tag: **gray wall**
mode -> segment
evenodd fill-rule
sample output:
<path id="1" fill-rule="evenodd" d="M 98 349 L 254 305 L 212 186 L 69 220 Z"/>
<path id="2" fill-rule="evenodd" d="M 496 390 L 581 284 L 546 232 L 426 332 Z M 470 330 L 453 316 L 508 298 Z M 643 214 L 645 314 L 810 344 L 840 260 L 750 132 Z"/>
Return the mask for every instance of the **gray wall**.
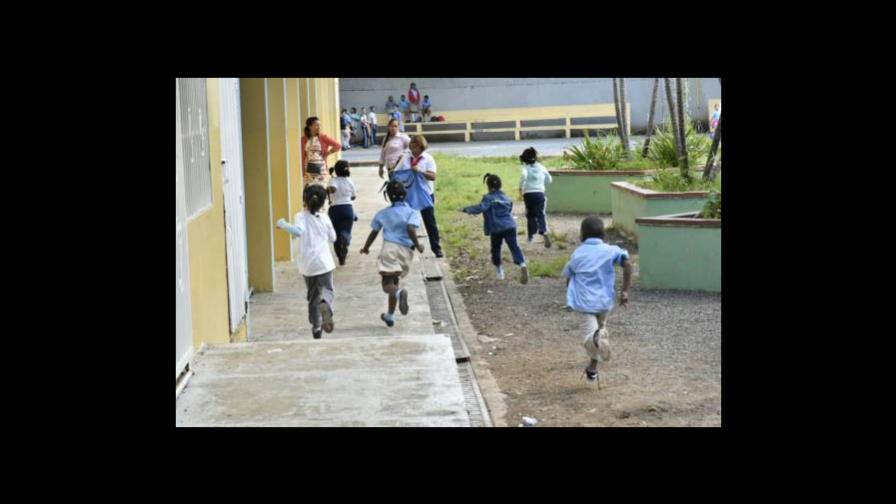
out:
<path id="1" fill-rule="evenodd" d="M 445 111 L 465 109 L 523 107 L 609 103 L 613 103 L 612 78 L 405 78 L 340 78 L 340 106 L 346 108 L 374 105 L 381 114 L 388 96 L 392 94 L 397 102 L 401 94 L 406 94 L 411 81 L 415 82 L 422 95 L 429 94 L 433 104 L 433 115 Z M 653 78 L 626 78 L 627 95 L 632 109 L 632 129 L 637 130 L 646 128 Z M 694 119 L 705 120 L 707 115 L 706 100 L 722 97 L 718 78 L 690 78 L 689 83 L 689 113 Z M 662 122 L 665 115 L 664 94 L 661 80 L 657 108 L 657 121 Z"/>

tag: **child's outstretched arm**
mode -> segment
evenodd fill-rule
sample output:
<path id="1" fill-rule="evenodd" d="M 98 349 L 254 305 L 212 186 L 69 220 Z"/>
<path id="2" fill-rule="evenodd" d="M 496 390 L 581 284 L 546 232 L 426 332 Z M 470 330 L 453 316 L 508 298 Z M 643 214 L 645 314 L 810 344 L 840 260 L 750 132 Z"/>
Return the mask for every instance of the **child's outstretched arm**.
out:
<path id="1" fill-rule="evenodd" d="M 281 217 L 276 223 L 276 227 L 288 232 L 289 233 L 294 236 L 297 237 L 301 236 L 305 231 L 299 226 L 293 225 L 287 222 Z"/>
<path id="2" fill-rule="evenodd" d="M 375 240 L 378 234 L 378 230 L 372 230 L 364 246 L 360 252 L 363 254 L 369 254 L 369 248 Z"/>
<path id="3" fill-rule="evenodd" d="M 627 257 L 623 257 L 621 260 L 621 265 L 623 269 L 623 284 L 621 289 L 619 302 L 620 306 L 626 306 L 628 302 L 628 292 L 630 285 L 631 276 L 632 270 L 631 264 Z"/>
<path id="4" fill-rule="evenodd" d="M 460 211 L 473 215 L 482 213 L 488 211 L 492 203 L 484 196 L 480 204 L 465 207 Z"/>
<path id="5" fill-rule="evenodd" d="M 424 251 L 423 247 L 419 244 L 418 239 L 416 232 L 417 227 L 408 223 L 407 227 L 407 231 L 410 238 L 413 243 L 415 248 L 421 253 Z"/>

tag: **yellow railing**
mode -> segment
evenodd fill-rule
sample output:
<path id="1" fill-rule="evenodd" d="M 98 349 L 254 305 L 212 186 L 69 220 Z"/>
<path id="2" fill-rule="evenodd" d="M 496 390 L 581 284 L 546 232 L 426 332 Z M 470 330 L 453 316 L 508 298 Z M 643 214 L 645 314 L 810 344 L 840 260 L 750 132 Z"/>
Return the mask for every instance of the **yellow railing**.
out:
<path id="1" fill-rule="evenodd" d="M 615 118 L 615 109 L 612 103 L 585 105 L 537 107 L 457 110 L 436 112 L 432 115 L 443 115 L 447 120 L 443 122 L 405 122 L 405 132 L 409 134 L 438 135 L 449 134 L 464 134 L 464 141 L 469 143 L 472 133 L 483 133 L 514 132 L 514 140 L 520 140 L 520 133 L 527 131 L 545 131 L 564 130 L 566 138 L 571 138 L 571 130 L 598 129 L 617 129 L 617 123 L 571 124 L 572 119 L 603 117 Z M 541 126 L 521 126 L 521 121 L 564 120 L 564 124 Z M 474 123 L 514 122 L 514 127 L 490 128 L 473 128 Z M 384 129 L 389 119 L 388 114 L 377 114 L 377 129 Z M 435 125 L 462 125 L 458 128 L 433 130 L 429 127 Z M 626 119 L 630 126 L 631 107 L 630 103 L 626 103 Z"/>

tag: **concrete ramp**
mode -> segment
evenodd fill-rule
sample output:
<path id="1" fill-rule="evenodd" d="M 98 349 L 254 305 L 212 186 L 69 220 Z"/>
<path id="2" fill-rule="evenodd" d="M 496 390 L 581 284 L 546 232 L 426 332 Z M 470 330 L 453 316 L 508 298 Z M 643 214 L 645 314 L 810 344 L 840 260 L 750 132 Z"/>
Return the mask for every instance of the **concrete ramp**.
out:
<path id="1" fill-rule="evenodd" d="M 176 426 L 288 426 L 292 427 L 379 426 L 423 426 L 468 427 L 470 423 L 450 338 L 442 334 L 410 335 L 328 339 L 325 332 L 324 339 L 233 344 L 208 348 L 193 361 L 193 378 L 177 400 Z"/>

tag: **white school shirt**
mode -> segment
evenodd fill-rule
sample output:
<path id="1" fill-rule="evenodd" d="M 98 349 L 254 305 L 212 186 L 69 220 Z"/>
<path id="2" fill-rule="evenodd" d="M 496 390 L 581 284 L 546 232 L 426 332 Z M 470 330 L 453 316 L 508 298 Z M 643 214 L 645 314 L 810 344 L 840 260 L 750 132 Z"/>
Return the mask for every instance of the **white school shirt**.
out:
<path id="1" fill-rule="evenodd" d="M 369 112 L 369 123 L 372 125 L 376 125 L 377 121 L 376 113 L 374 112 Z"/>
<path id="2" fill-rule="evenodd" d="M 418 170 L 422 172 L 431 172 L 436 173 L 437 169 L 435 161 L 430 154 L 425 152 L 421 155 L 421 159 L 417 165 Z M 411 169 L 411 164 L 412 154 L 408 153 L 403 158 L 400 166 L 396 168 L 398 170 Z M 426 179 L 429 187 L 428 194 L 434 194 L 434 181 Z"/>
<path id="3" fill-rule="evenodd" d="M 335 230 L 328 216 L 323 211 L 314 216 L 305 210 L 295 215 L 295 226 L 301 230 L 301 235 L 296 238 L 299 242 L 297 261 L 299 272 L 304 276 L 316 276 L 326 273 L 335 269 L 335 264 L 330 247 L 330 243 L 336 240 Z"/>
<path id="4" fill-rule="evenodd" d="M 334 177 L 330 179 L 329 187 L 335 187 L 336 191 L 332 196 L 332 201 L 331 206 L 350 204 L 352 203 L 352 197 L 356 195 L 356 189 L 351 179 L 347 177 Z"/>

